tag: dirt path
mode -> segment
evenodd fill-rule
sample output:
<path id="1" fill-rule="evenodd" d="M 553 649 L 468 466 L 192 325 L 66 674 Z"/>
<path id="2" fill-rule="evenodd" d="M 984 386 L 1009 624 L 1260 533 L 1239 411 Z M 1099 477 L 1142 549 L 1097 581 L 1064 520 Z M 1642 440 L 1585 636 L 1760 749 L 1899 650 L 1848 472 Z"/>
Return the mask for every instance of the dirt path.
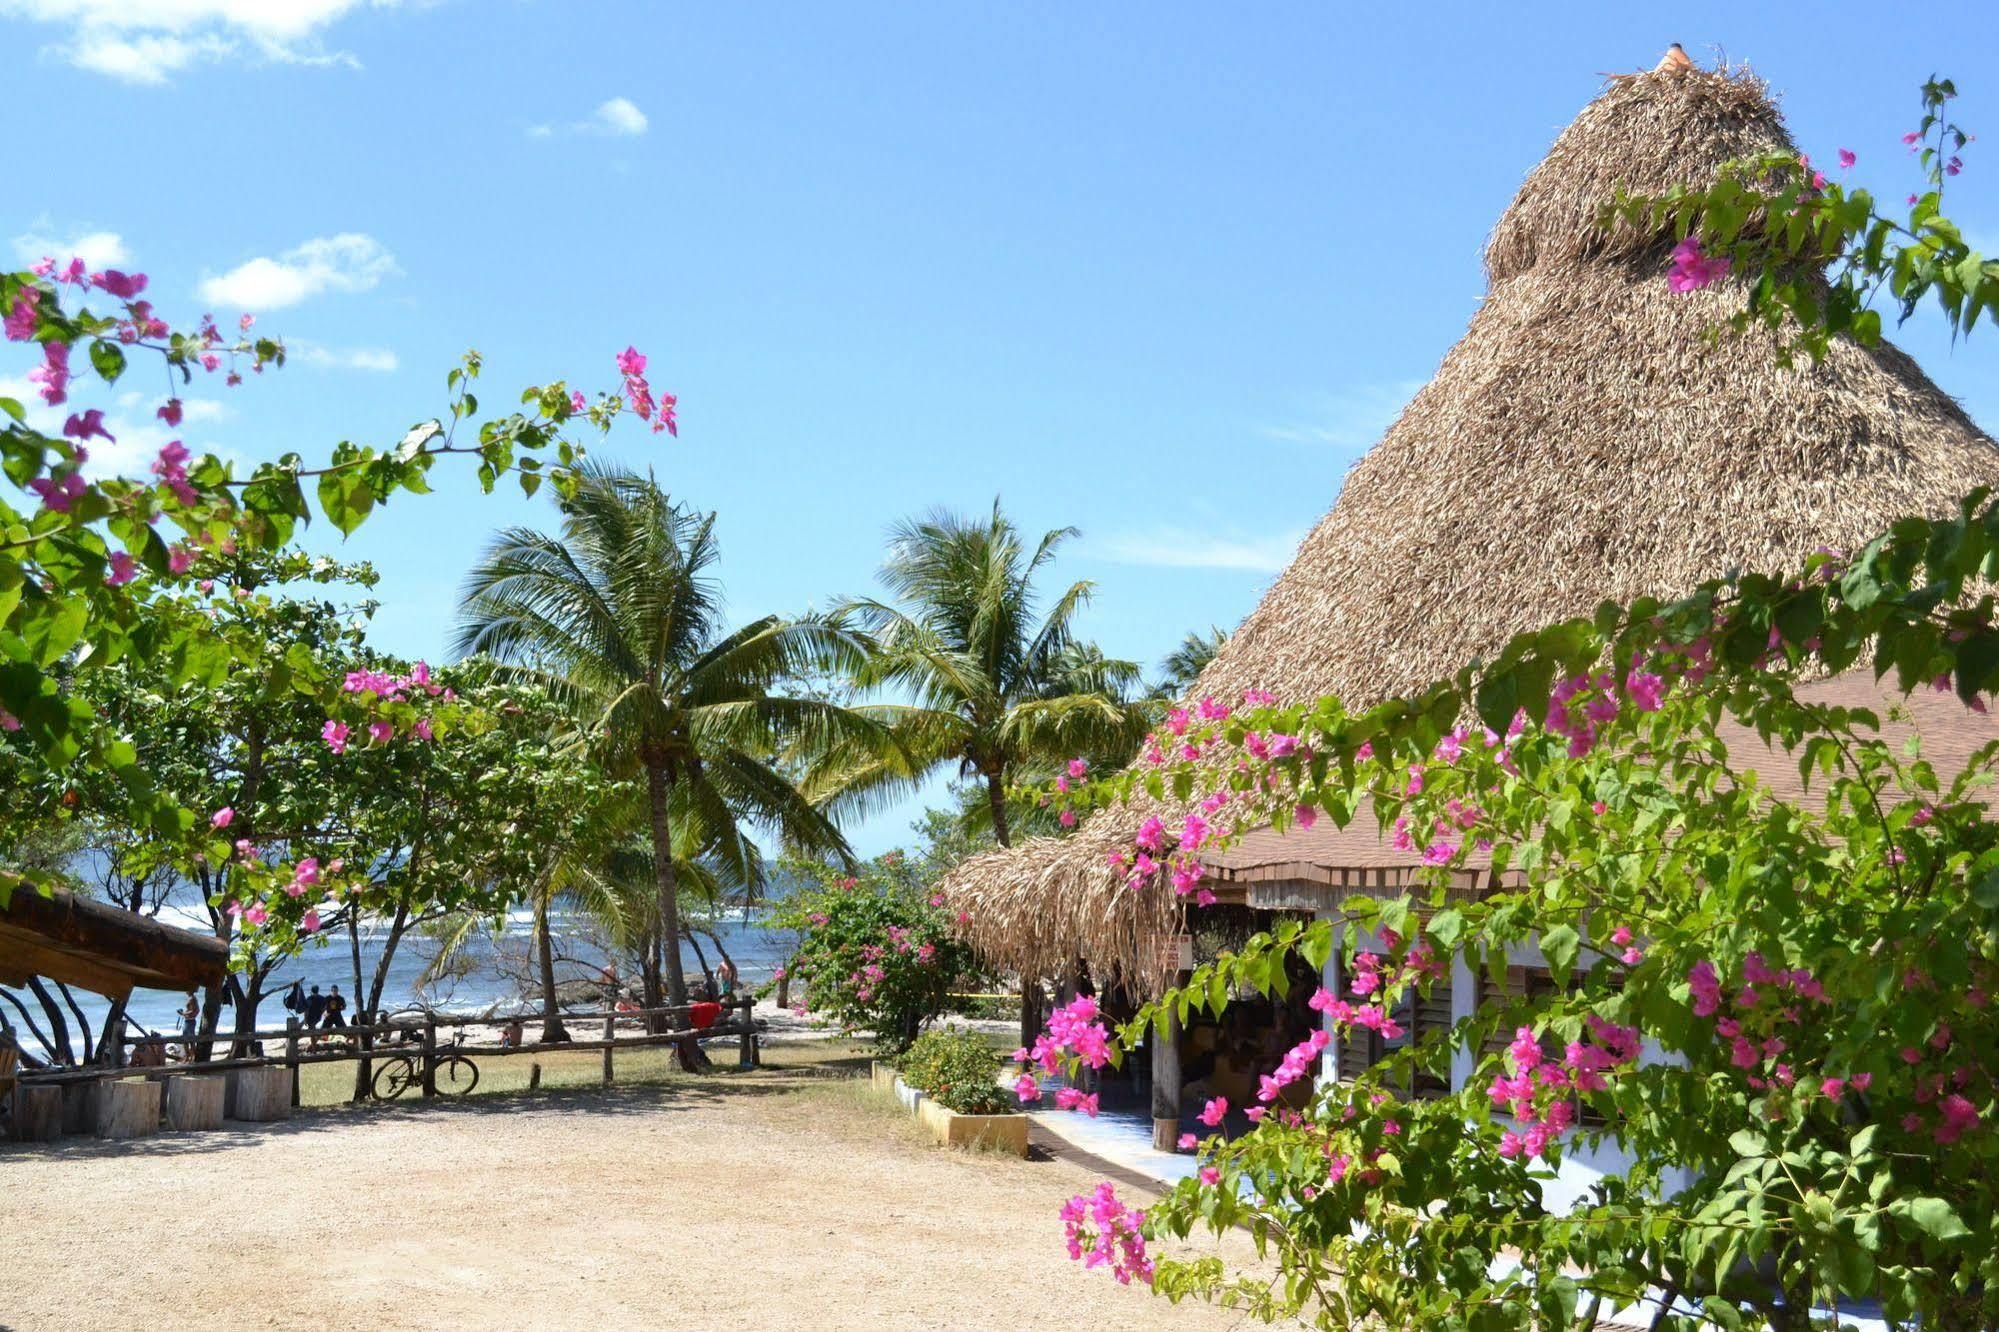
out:
<path id="1" fill-rule="evenodd" d="M 1067 1261 L 1055 1215 L 1062 1199 L 1096 1182 L 1073 1164 L 940 1152 L 858 1084 L 773 1071 L 641 1087 L 474 1098 L 462 1104 L 315 1112 L 287 1124 L 110 1144 L 71 1139 L 57 1149 L 0 1146 L 0 1329 L 259 1327 L 481 1328 L 1008 1329 L 1045 1322 L 1104 1327 L 1223 1328 L 1240 1320 L 1216 1310 L 1171 1305 Z"/>

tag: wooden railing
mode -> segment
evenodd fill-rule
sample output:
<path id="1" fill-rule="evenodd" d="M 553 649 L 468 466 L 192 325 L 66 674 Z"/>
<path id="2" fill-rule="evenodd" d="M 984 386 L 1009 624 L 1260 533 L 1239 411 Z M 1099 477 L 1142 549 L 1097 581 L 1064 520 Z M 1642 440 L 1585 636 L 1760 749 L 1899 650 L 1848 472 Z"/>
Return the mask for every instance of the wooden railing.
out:
<path id="1" fill-rule="evenodd" d="M 603 1083 L 613 1082 L 615 1050 L 648 1048 L 732 1036 L 739 1041 L 739 1066 L 745 1069 L 759 1066 L 758 1031 L 751 996 L 723 1003 L 724 1011 L 737 1010 L 736 1016 L 699 1029 L 691 1025 L 692 1004 L 560 1014 L 564 1024 L 602 1021 L 602 1035 L 596 1039 L 508 1044 L 439 1043 L 439 1029 L 527 1025 L 545 1021 L 540 1012 L 501 1016 L 428 1013 L 343 1026 L 308 1028 L 294 1017 L 283 1028 L 196 1034 L 192 1044 L 225 1043 L 239 1047 L 267 1041 L 285 1043 L 282 1056 L 256 1055 L 161 1064 L 84 1066 L 21 1072 L 19 1081 L 26 1085 L 76 1083 L 154 1074 L 227 1072 L 231 1070 L 282 1067 L 292 1072 L 292 1104 L 299 1104 L 298 1069 L 307 1064 L 412 1058 L 421 1060 L 423 1095 L 435 1095 L 434 1072 L 441 1059 L 453 1055 L 496 1057 L 555 1052 L 603 1051 Z M 121 1023 L 105 1044 L 113 1050 L 189 1044 L 184 1035 L 127 1035 Z M 619 1024 L 649 1025 L 652 1018 L 678 1018 L 684 1024 L 671 1030 L 618 1035 Z M 342 1049 L 313 1049 L 303 1043 L 346 1037 L 350 1043 Z M 381 1036 L 402 1037 L 401 1041 L 381 1043 Z M 360 1041 L 364 1035 L 372 1039 L 365 1048 Z"/>

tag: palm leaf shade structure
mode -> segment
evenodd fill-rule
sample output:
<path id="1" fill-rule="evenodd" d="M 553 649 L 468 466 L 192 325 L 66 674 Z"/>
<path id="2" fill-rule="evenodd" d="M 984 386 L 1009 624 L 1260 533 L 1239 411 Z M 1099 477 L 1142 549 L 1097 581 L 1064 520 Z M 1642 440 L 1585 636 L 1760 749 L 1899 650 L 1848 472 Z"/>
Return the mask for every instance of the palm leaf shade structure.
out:
<path id="1" fill-rule="evenodd" d="M 743 822 L 768 829 L 799 853 L 848 857 L 847 843 L 830 816 L 803 793 L 793 773 L 809 772 L 816 755 L 893 754 L 887 726 L 857 710 L 781 692 L 789 682 L 811 672 L 858 670 L 862 657 L 856 638 L 824 622 L 764 617 L 725 631 L 713 569 L 718 557 L 713 518 L 674 503 L 650 475 L 591 465 L 563 510 L 558 534 L 517 526 L 499 532 L 466 582 L 457 649 L 484 653 L 544 674 L 570 695 L 612 772 L 641 777 L 650 839 L 665 966 L 665 1003 L 684 1005 L 688 993 L 677 942 L 680 930 L 676 813 L 718 833 Z M 720 842 L 696 854 L 726 850 Z"/>
<path id="2" fill-rule="evenodd" d="M 1906 514 L 1950 515 L 1971 488 L 1999 484 L 1999 448 L 1898 348 L 1837 342 L 1821 364 L 1782 368 L 1767 334 L 1751 332 L 1717 350 L 1708 335 L 1744 306 L 1751 274 L 1731 274 L 1701 292 L 1673 293 L 1665 280 L 1676 235 L 1598 222 L 1619 187 L 1643 196 L 1710 185 L 1725 161 L 1797 150 L 1762 82 L 1744 70 L 1692 68 L 1681 53 L 1651 72 L 1616 77 L 1561 134 L 1500 215 L 1485 252 L 1487 288 L 1464 334 L 1396 421 L 1345 477 L 1330 510 L 1188 693 L 1234 704 L 1252 687 L 1293 703 L 1333 694 L 1357 710 L 1410 691 L 1500 650 L 1514 634 L 1645 594 L 1669 600 L 1730 569 L 1791 571 L 1822 546 L 1853 550 Z M 971 942 L 995 965 L 1029 969 L 1078 955 L 1133 975 L 1160 972 L 1158 940 L 1182 928 L 1181 905 L 1170 890 L 1136 896 L 1107 861 L 1151 814 L 1177 823 L 1179 808 L 1140 800 L 1100 810 L 1068 838 L 1034 840 L 963 863 L 941 885 L 953 909 L 969 913 Z M 1324 820 L 1312 834 L 1256 835 L 1217 859 L 1205 884 L 1224 900 L 1309 900 L 1396 883 L 1407 870 L 1364 817 L 1343 833 Z"/>

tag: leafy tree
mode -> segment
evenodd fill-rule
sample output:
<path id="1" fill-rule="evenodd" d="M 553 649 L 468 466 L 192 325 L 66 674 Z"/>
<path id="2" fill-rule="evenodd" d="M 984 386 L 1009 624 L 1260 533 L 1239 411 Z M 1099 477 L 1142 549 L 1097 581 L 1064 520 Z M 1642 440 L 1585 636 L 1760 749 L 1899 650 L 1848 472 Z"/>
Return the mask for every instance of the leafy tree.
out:
<path id="1" fill-rule="evenodd" d="M 830 1017 L 846 1032 L 871 1031 L 877 1049 L 890 1056 L 906 1050 L 926 1025 L 942 1012 L 950 992 L 976 984 L 979 973 L 969 948 L 955 938 L 940 901 L 921 879 L 920 867 L 899 852 L 890 852 L 849 872 L 844 867 L 806 860 L 787 860 L 786 868 L 800 884 L 768 921 L 770 928 L 795 931 L 800 942 L 786 965 L 793 980 L 805 981 L 813 1009 Z"/>
<path id="2" fill-rule="evenodd" d="M 209 839 L 194 813 L 161 791 L 129 742 L 77 695 L 73 679 L 134 658 L 156 662 L 178 682 L 219 683 L 239 661 L 226 635 L 198 606 L 159 592 L 195 583 L 204 556 L 282 549 L 315 511 L 346 534 L 399 492 L 423 493 L 438 458 L 471 455 L 485 490 L 512 473 L 530 495 L 545 481 L 566 492 L 582 451 L 570 432 L 579 425 L 605 431 L 627 407 L 658 429 L 672 429 L 674 401 L 645 382 L 645 359 L 630 347 L 618 359 L 624 391 L 588 400 L 558 381 L 524 393 L 527 410 L 487 421 L 467 443 L 457 433 L 480 409 L 470 389 L 481 367 L 475 352 L 447 376 L 450 404 L 444 417 L 420 422 L 389 448 L 340 443 L 323 466 L 309 468 L 296 453 L 246 470 L 213 456 L 195 458 L 177 440 L 160 449 L 148 480 L 87 478 L 81 470 L 90 443 L 107 436 L 102 411 L 71 400 L 96 385 L 108 391 L 135 358 L 158 358 L 173 385 L 207 373 L 239 384 L 243 372 L 283 364 L 284 348 L 277 339 L 250 335 L 247 314 L 231 338 L 206 317 L 193 329 L 174 329 L 143 296 L 147 276 L 46 260 L 30 270 L 0 273 L 0 312 L 8 342 L 42 358 L 28 373 L 43 401 L 35 412 L 13 397 L 0 397 L 0 469 L 33 507 L 0 496 L 0 730 L 11 761 L 57 774 L 109 774 L 122 786 L 129 824 L 197 853 Z M 0 866 L 0 905 L 22 884 L 50 882 L 32 867 Z M 171 396 L 157 410 L 170 425 L 179 422 L 183 405 Z M 0 813 L 13 821 L 24 811 L 5 805 Z"/>
<path id="3" fill-rule="evenodd" d="M 613 774 L 642 777 L 662 941 L 681 937 L 676 810 L 720 840 L 740 820 L 766 826 L 796 848 L 844 856 L 845 840 L 825 812 L 803 793 L 787 771 L 825 752 L 888 752 L 889 734 L 880 721 L 827 700 L 787 695 L 785 683 L 806 672 L 860 660 L 853 637 L 824 623 L 767 616 L 725 631 L 712 570 L 718 556 L 713 515 L 696 514 L 671 501 L 651 477 L 586 464 L 564 505 L 559 536 L 519 526 L 501 531 L 467 581 L 461 612 L 460 648 L 517 663 L 550 682 L 578 709 Z M 678 948 L 664 947 L 666 1003 L 684 1004 L 688 993 Z M 647 1006 L 663 1002 L 656 983 L 648 976 Z"/>

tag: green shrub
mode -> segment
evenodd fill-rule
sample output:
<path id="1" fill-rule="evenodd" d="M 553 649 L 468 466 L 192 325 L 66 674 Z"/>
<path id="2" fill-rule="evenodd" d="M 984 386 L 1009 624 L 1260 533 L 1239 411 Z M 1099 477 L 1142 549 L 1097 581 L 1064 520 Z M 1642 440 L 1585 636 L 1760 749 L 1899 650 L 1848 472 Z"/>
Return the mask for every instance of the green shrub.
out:
<path id="1" fill-rule="evenodd" d="M 979 1034 L 949 1029 L 933 1029 L 920 1035 L 896 1064 L 904 1082 L 934 1098 L 939 1104 L 960 1114 L 1002 1114 L 1018 1107 L 1012 1094 L 997 1084 L 1002 1066 L 998 1053 Z"/>

